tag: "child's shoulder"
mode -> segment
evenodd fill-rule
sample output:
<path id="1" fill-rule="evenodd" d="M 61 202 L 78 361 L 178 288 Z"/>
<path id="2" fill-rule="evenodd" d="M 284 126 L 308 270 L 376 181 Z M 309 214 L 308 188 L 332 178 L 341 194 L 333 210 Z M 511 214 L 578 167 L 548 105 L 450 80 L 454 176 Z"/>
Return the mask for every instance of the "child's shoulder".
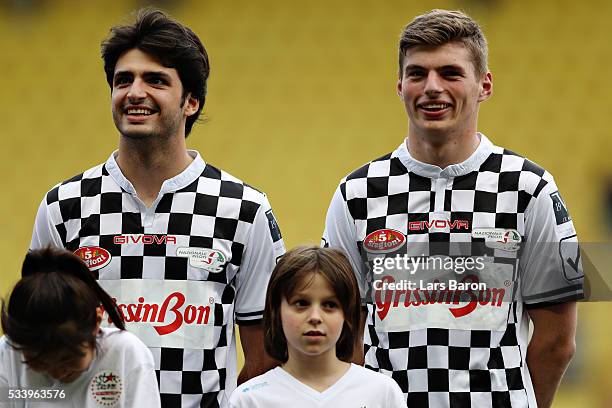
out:
<path id="1" fill-rule="evenodd" d="M 363 381 L 362 385 L 368 384 L 366 385 L 373 387 L 378 387 L 382 385 L 394 385 L 395 381 L 391 378 L 383 374 L 364 367 L 362 366 L 351 363 L 350 375 L 352 376 L 352 380 L 357 381 Z"/>
<path id="2" fill-rule="evenodd" d="M 119 344 L 123 345 L 127 347 L 138 347 L 141 343 L 144 347 L 144 344 L 137 336 L 126 330 L 121 330 L 117 328 L 111 327 L 113 328 L 101 328 L 98 340 L 103 343 L 110 344 Z"/>
<path id="3" fill-rule="evenodd" d="M 105 354 L 120 355 L 126 359 L 152 363 L 153 359 L 149 349 L 136 335 L 125 330 L 121 330 L 116 328 L 102 328 L 101 333 L 98 338 L 98 344 Z"/>
<path id="4" fill-rule="evenodd" d="M 350 380 L 351 387 L 358 387 L 358 391 L 353 395 L 357 394 L 366 401 L 370 398 L 375 398 L 369 401 L 375 404 L 382 403 L 384 407 L 392 408 L 398 408 L 405 407 L 406 402 L 402 391 L 398 384 L 391 377 L 358 365 L 352 364 L 350 372 L 353 376 Z"/>
<path id="5" fill-rule="evenodd" d="M 274 382 L 275 371 L 281 368 L 277 367 L 251 379 L 238 386 L 232 394 L 232 398 L 237 397 L 241 395 L 255 392 L 259 390 L 270 388 Z"/>
<path id="6" fill-rule="evenodd" d="M 281 369 L 277 367 L 265 373 L 255 377 L 238 386 L 230 395 L 229 408 L 264 407 L 270 405 L 270 399 L 274 400 L 277 396 L 276 394 L 283 389 L 273 386 L 277 382 L 274 380 L 275 374 L 275 370 Z"/>

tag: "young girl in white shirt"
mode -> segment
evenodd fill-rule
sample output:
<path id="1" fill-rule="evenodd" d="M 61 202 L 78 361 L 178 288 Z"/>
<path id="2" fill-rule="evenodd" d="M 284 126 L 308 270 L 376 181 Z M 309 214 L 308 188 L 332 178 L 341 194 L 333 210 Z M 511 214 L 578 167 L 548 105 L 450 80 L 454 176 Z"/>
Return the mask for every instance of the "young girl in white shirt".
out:
<path id="1" fill-rule="evenodd" d="M 310 246 L 293 249 L 285 254 L 274 269 L 268 287 L 264 318 L 264 343 L 266 351 L 270 356 L 282 362 L 281 366 L 248 381 L 237 388 L 230 397 L 230 408 L 280 407 L 305 408 L 321 407 L 392 408 L 406 407 L 406 402 L 399 386 L 389 377 L 351 363 L 355 338 L 360 320 L 360 301 L 357 283 L 348 259 L 340 250 Z"/>
<path id="2" fill-rule="evenodd" d="M 29 252 L 22 266 L 22 279 L 18 281 L 6 303 L 2 301 L 1 325 L 6 336 L 0 337 L 0 389 L 12 387 L 0 400 L 0 407 L 28 407 L 33 402 L 38 407 L 161 407 L 152 355 L 146 346 L 135 336 L 126 331 L 121 315 L 112 299 L 99 285 L 80 258 L 66 250 L 48 248 Z M 100 329 L 104 311 L 117 329 Z"/>

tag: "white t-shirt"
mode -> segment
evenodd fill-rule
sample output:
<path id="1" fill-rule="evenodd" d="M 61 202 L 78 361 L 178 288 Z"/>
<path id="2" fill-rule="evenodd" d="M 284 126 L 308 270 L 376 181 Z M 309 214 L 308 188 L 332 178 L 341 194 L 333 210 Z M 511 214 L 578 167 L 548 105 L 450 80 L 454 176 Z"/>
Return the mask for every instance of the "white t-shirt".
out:
<path id="1" fill-rule="evenodd" d="M 404 397 L 398 385 L 389 377 L 351 363 L 349 370 L 334 384 L 323 392 L 319 392 L 300 382 L 280 367 L 275 368 L 240 385 L 232 394 L 230 398 L 230 408 L 272 408 L 279 407 L 304 408 L 326 407 L 341 408 L 402 408 L 406 407 Z"/>
<path id="2" fill-rule="evenodd" d="M 38 408 L 55 407 L 94 408 L 142 407 L 153 408 L 161 406 L 152 355 L 145 345 L 134 335 L 126 331 L 103 328 L 97 339 L 97 351 L 94 359 L 88 369 L 72 383 L 65 384 L 47 375 L 33 371 L 24 363 L 21 352 L 15 350 L 9 345 L 5 336 L 0 338 L 0 387 L 12 387 L 16 390 L 30 389 L 35 390 L 49 389 L 63 391 L 64 398 L 40 400 L 31 400 L 17 399 L 9 403 L 0 401 L 0 408 L 23 408 L 34 406 Z"/>

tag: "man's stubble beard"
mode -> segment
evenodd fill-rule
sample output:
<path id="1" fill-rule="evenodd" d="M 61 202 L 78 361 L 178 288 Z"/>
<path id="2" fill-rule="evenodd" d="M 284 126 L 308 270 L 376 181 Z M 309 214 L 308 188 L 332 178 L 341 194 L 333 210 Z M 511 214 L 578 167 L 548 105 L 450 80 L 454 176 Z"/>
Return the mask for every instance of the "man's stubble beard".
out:
<path id="1" fill-rule="evenodd" d="M 138 130 L 137 128 L 133 131 L 127 131 L 123 130 L 121 125 L 118 124 L 115 115 L 113 115 L 115 125 L 121 136 L 133 143 L 162 143 L 169 140 L 180 131 L 181 121 L 180 116 L 172 118 L 164 118 L 160 116 L 157 124 L 155 124 L 151 130 L 147 132 Z M 135 125 L 127 125 L 131 127 Z"/>

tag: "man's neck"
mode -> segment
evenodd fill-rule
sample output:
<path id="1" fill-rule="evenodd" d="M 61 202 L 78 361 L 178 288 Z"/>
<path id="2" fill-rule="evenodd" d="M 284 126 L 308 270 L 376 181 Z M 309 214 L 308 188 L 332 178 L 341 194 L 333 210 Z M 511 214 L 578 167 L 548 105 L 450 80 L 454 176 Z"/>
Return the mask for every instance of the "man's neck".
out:
<path id="1" fill-rule="evenodd" d="M 138 140 L 121 137 L 118 154 L 116 161 L 123 174 L 132 184 L 136 190 L 138 196 L 148 208 L 157 197 L 164 181 L 177 175 L 186 169 L 193 160 L 187 151 L 184 138 L 170 143 L 161 143 L 144 139 Z"/>
<path id="2" fill-rule="evenodd" d="M 410 133 L 405 142 L 409 152 L 412 157 L 417 160 L 424 163 L 435 165 L 443 169 L 451 165 L 460 163 L 468 159 L 476 150 L 480 143 L 480 139 L 475 130 L 465 135 L 424 135 L 416 133 Z"/>

